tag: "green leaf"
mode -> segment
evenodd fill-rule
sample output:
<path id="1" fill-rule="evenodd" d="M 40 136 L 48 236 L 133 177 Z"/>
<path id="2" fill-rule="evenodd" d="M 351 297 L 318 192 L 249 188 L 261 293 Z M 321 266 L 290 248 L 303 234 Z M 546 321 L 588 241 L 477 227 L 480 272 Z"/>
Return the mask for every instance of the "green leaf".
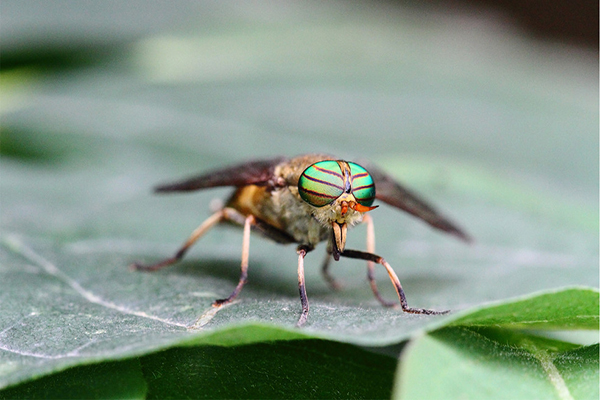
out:
<path id="1" fill-rule="evenodd" d="M 58 399 L 71 398 L 145 398 L 153 399 L 250 398 L 357 398 L 390 398 L 396 364 L 395 358 L 369 352 L 350 345 L 311 340 L 306 341 L 273 342 L 225 348 L 214 346 L 206 346 L 172 349 L 127 361 L 103 363 L 98 365 L 78 367 L 0 392 L 0 398 Z"/>
<path id="2" fill-rule="evenodd" d="M 138 360 L 128 360 L 119 362 L 110 362 L 69 369 L 63 372 L 12 388 L 0 392 L 0 399 L 83 399 L 147 399 L 147 384 Z"/>
<path id="3" fill-rule="evenodd" d="M 494 305 L 483 305 L 466 311 L 456 316 L 456 319 L 449 325 L 484 326 L 497 326 L 520 329 L 524 328 L 537 329 L 599 329 L 600 306 L 599 302 L 600 296 L 598 290 L 582 288 L 568 288 L 559 290 L 554 290 L 547 293 L 538 293 L 507 301 Z"/>
<path id="4" fill-rule="evenodd" d="M 390 398 L 396 362 L 394 358 L 367 352 L 348 345 L 316 341 L 292 341 L 225 348 L 210 346 L 171 350 L 144 357 L 141 361 L 148 384 L 148 398 L 293 398 Z"/>
<path id="5" fill-rule="evenodd" d="M 446 328 L 414 340 L 407 347 L 399 368 L 394 397 L 398 399 L 475 399 L 479 398 L 494 399 L 595 399 L 599 396 L 598 363 L 598 345 L 583 347 L 507 330 L 491 329 Z"/>

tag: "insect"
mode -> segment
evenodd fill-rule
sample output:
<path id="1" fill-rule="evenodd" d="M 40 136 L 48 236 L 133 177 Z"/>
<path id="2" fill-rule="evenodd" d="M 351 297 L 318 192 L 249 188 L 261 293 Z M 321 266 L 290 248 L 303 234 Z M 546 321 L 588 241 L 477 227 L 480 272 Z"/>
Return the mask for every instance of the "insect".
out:
<path id="1" fill-rule="evenodd" d="M 332 258 L 337 261 L 342 257 L 367 260 L 367 277 L 374 295 L 383 306 L 392 307 L 395 303 L 386 301 L 380 294 L 374 276 L 375 265 L 380 264 L 385 268 L 395 288 L 403 311 L 418 314 L 441 314 L 449 312 L 409 307 L 399 279 L 389 263 L 375 253 L 373 220 L 367 212 L 377 207 L 372 204 L 377 199 L 407 212 L 423 220 L 433 227 L 467 241 L 471 240 L 464 232 L 429 205 L 407 190 L 389 176 L 372 165 L 365 167 L 355 163 L 320 154 L 309 154 L 290 158 L 277 158 L 266 160 L 255 160 L 155 188 L 158 193 L 193 191 L 212 187 L 233 186 L 235 190 L 223 207 L 208 218 L 194 231 L 180 249 L 171 257 L 152 265 L 132 264 L 135 270 L 154 271 L 179 261 L 193 244 L 210 229 L 219 223 L 230 222 L 243 227 L 243 237 L 241 263 L 241 273 L 238 284 L 227 298 L 216 300 L 212 305 L 218 307 L 231 302 L 239 294 L 247 280 L 250 242 L 250 234 L 253 230 L 278 243 L 286 244 L 297 243 L 298 265 L 298 283 L 302 310 L 297 326 L 302 326 L 307 320 L 309 309 L 304 276 L 304 258 L 320 242 L 327 241 L 327 255 L 321 271 L 330 288 L 336 289 L 340 286 L 329 273 L 329 265 Z M 367 224 L 366 252 L 345 248 L 348 228 L 359 223 Z"/>

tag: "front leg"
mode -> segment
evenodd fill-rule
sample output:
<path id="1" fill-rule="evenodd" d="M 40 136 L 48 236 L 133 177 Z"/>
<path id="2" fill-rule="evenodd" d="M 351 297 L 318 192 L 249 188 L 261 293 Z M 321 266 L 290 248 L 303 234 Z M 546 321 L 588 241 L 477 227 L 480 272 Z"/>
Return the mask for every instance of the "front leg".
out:
<path id="1" fill-rule="evenodd" d="M 353 250 L 344 250 L 340 255 L 345 257 L 369 261 L 380 264 L 384 266 L 394 286 L 400 301 L 401 306 L 403 311 L 408 313 L 432 315 L 445 314 L 449 312 L 449 310 L 443 311 L 438 311 L 426 309 L 414 308 L 409 307 L 407 302 L 405 293 L 404 292 L 399 279 L 394 271 L 389 264 L 380 256 L 370 253 Z"/>
<path id="2" fill-rule="evenodd" d="M 302 245 L 297 248 L 298 258 L 298 281 L 299 291 L 302 307 L 302 312 L 300 317 L 296 325 L 297 327 L 301 327 L 307 320 L 309 309 L 309 305 L 306 292 L 304 270 L 304 258 L 308 252 L 312 250 L 312 247 Z"/>

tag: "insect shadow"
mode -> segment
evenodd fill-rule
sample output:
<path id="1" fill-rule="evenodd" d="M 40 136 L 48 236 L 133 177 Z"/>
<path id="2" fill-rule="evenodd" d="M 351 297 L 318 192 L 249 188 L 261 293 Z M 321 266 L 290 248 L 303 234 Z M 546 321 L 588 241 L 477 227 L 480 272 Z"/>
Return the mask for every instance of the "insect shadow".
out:
<path id="1" fill-rule="evenodd" d="M 236 285 L 239 278 L 239 259 L 207 258 L 199 257 L 201 258 L 190 259 L 179 263 L 167 272 L 166 270 L 162 273 L 176 274 L 182 277 L 186 276 L 200 282 L 208 277 L 216 278 L 224 281 L 222 289 L 224 294 L 229 291 Z M 258 292 L 263 292 L 269 296 L 274 294 L 289 297 L 297 297 L 297 287 L 290 283 L 289 277 L 283 274 L 274 272 L 273 267 L 269 268 L 265 265 L 261 265 L 260 261 L 252 262 L 253 273 L 248 282 L 248 289 Z M 329 292 L 327 288 L 323 287 L 323 293 Z M 318 294 L 317 289 L 313 293 Z M 290 274 L 293 275 L 293 269 Z"/>

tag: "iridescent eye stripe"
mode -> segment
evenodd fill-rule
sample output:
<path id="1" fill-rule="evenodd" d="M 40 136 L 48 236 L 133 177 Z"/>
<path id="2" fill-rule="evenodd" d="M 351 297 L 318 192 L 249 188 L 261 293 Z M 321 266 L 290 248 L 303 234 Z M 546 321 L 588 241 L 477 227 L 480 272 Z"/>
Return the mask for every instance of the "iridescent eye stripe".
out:
<path id="1" fill-rule="evenodd" d="M 320 172 L 321 172 L 335 176 L 343 180 L 343 176 L 339 173 L 326 169 L 320 167 L 315 164 L 313 164 L 312 167 Z"/>
<path id="2" fill-rule="evenodd" d="M 325 181 L 318 179 L 306 174 L 307 173 L 303 173 L 302 176 L 310 181 L 326 185 L 334 187 L 338 189 L 343 190 L 343 187 L 340 186 L 330 182 Z M 319 169 L 319 171 L 324 172 L 327 170 L 323 170 Z M 308 192 L 310 190 L 304 189 Z M 337 175 L 341 178 L 341 176 Z"/>
<path id="3" fill-rule="evenodd" d="M 320 197 L 332 199 L 335 199 L 340 196 L 338 196 L 330 195 L 312 190 L 304 188 L 303 187 L 302 191 L 307 194 L 311 194 L 315 196 Z"/>
<path id="4" fill-rule="evenodd" d="M 355 179 L 368 177 L 370 175 L 366 172 L 362 173 L 356 174 L 352 176 L 351 180 L 354 181 Z"/>
<path id="5" fill-rule="evenodd" d="M 353 191 L 357 191 L 369 189 L 374 187 L 374 184 L 371 183 L 371 184 L 361 186 L 354 188 L 353 187 Z"/>

